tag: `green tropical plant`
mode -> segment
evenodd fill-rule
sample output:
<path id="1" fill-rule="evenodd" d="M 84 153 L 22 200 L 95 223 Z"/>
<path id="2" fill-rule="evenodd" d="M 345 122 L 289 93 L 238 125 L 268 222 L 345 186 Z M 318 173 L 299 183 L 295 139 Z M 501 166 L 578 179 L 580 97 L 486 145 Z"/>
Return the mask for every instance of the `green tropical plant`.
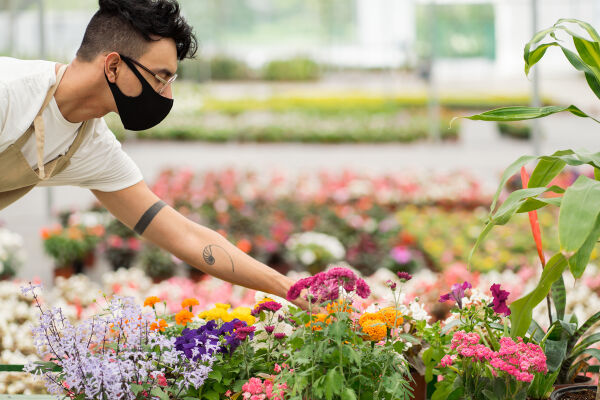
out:
<path id="1" fill-rule="evenodd" d="M 489 218 L 472 251 L 471 256 L 494 226 L 506 224 L 516 213 L 532 212 L 547 206 L 559 207 L 558 230 L 560 249 L 545 265 L 539 284 L 533 291 L 511 304 L 511 333 L 513 337 L 522 336 L 529 331 L 534 337 L 547 336 L 546 351 L 551 371 L 558 372 L 557 381 L 561 383 L 568 382 L 594 357 L 600 360 L 600 350 L 590 347 L 600 341 L 600 333 L 585 336 L 591 328 L 600 321 L 600 313 L 595 314 L 580 326 L 575 316 L 565 316 L 566 296 L 562 275 L 567 266 L 576 279 L 582 276 L 600 236 L 600 152 L 594 153 L 569 149 L 542 156 L 522 156 L 508 167 L 504 173 L 490 209 Z M 549 47 L 559 47 L 570 63 L 585 75 L 588 84 L 596 96 L 600 99 L 600 36 L 592 26 L 582 21 L 571 19 L 560 19 L 556 24 L 535 34 L 524 50 L 525 74 L 544 56 Z M 517 121 L 543 117 L 559 112 L 568 111 L 579 117 L 591 117 L 574 105 L 566 107 L 557 106 L 539 107 L 506 107 L 467 117 L 473 120 L 496 121 Z M 508 179 L 529 162 L 536 162 L 530 181 L 524 184 L 524 188 L 511 193 L 504 202 L 496 209 L 498 198 Z M 595 179 L 582 176 L 565 189 L 548 185 L 567 166 L 591 165 Z M 550 315 L 550 327 L 546 334 L 532 318 L 532 310 L 551 292 L 554 305 L 554 316 Z M 562 31 L 571 36 L 576 52 L 565 47 L 555 35 Z M 585 38 L 568 28 L 569 24 L 573 24 L 587 32 L 591 39 Z M 548 191 L 560 195 L 552 198 L 547 197 Z M 541 261 L 544 266 L 540 242 L 538 246 Z M 548 35 L 553 41 L 540 44 Z"/>

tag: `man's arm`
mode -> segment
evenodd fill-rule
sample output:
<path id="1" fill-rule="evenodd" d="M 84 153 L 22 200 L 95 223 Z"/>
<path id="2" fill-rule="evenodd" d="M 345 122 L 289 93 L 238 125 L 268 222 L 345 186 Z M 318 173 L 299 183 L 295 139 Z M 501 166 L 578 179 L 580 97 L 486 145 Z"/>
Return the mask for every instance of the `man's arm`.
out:
<path id="1" fill-rule="evenodd" d="M 143 237 L 173 254 L 182 260 L 208 274 L 235 284 L 262 291 L 285 298 L 288 290 L 294 281 L 247 255 L 216 232 L 193 222 L 182 215 L 169 206 L 165 206 L 153 217 L 144 232 Z M 143 181 L 128 188 L 114 192 L 93 191 L 96 197 L 113 215 L 126 225 L 133 229 L 143 216 L 159 199 Z"/>

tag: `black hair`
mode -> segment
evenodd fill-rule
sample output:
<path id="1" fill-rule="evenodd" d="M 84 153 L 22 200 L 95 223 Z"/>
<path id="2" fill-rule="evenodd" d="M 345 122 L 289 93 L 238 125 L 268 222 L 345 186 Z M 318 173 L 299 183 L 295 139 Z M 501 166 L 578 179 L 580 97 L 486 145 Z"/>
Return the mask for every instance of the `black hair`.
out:
<path id="1" fill-rule="evenodd" d="M 171 38 L 175 41 L 178 60 L 194 57 L 198 47 L 196 38 L 191 27 L 180 13 L 180 6 L 176 0 L 99 0 L 99 9 L 93 16 L 86 29 L 82 43 L 77 53 L 77 57 L 84 61 L 90 61 L 103 52 L 110 51 L 115 51 L 133 58 L 138 58 L 146 52 L 147 45 L 158 37 L 163 38 Z"/>

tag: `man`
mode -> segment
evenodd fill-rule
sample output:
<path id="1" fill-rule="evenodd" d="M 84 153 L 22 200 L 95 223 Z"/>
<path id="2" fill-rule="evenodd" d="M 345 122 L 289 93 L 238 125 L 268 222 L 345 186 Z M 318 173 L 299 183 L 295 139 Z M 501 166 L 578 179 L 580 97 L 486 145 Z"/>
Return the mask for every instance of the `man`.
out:
<path id="1" fill-rule="evenodd" d="M 181 15 L 178 3 L 174 0 L 99 0 L 100 9 L 91 19 L 76 57 L 68 66 L 42 61 L 27 61 L 0 57 L 0 210 L 18 199 L 37 185 L 75 185 L 90 189 L 104 206 L 117 218 L 148 240 L 207 273 L 232 283 L 284 297 L 293 281 L 245 254 L 214 231 L 194 223 L 163 203 L 150 191 L 137 167 L 126 154 L 101 117 L 112 111 L 119 114 L 125 128 L 132 130 L 147 130 L 164 119 L 173 105 L 172 84 L 176 77 L 177 61 L 195 56 L 197 45 L 192 29 Z"/>

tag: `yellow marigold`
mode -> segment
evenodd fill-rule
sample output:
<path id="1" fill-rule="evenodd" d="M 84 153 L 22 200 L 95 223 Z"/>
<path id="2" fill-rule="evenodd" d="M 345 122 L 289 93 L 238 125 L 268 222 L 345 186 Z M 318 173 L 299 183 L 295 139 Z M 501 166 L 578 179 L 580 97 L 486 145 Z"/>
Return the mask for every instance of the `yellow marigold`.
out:
<path id="1" fill-rule="evenodd" d="M 331 318 L 326 314 L 318 313 L 320 314 L 315 314 L 312 316 L 313 320 L 305 325 L 307 327 L 312 326 L 312 330 L 314 331 L 318 331 L 322 330 L 322 325 L 319 323 L 323 323 L 328 324 L 331 322 Z"/>
<path id="2" fill-rule="evenodd" d="M 230 306 L 232 305 L 220 303 L 216 303 L 215 306 L 215 308 L 227 310 L 232 307 Z"/>
<path id="3" fill-rule="evenodd" d="M 166 327 L 168 327 L 168 326 L 167 322 L 163 319 L 159 320 L 161 321 L 153 322 L 150 326 L 150 330 L 155 331 L 160 330 L 158 331 L 164 332 Z"/>
<path id="4" fill-rule="evenodd" d="M 225 322 L 229 322 L 233 319 L 227 311 L 230 307 L 230 305 L 226 304 L 217 303 L 214 308 L 202 312 L 198 314 L 198 317 L 205 320 L 221 320 Z"/>
<path id="5" fill-rule="evenodd" d="M 386 324 L 388 328 L 392 328 L 400 326 L 403 322 L 403 318 L 401 313 L 397 310 L 392 307 L 388 307 L 378 311 L 381 318 Z"/>
<path id="6" fill-rule="evenodd" d="M 161 301 L 160 298 L 159 298 L 155 296 L 149 296 L 151 297 L 147 297 L 144 302 L 144 306 L 146 306 L 153 307 L 155 304 L 160 302 Z"/>
<path id="7" fill-rule="evenodd" d="M 274 302 L 275 300 L 268 297 L 266 297 L 264 298 L 258 302 L 257 301 L 257 305 L 260 304 L 267 302 Z"/>
<path id="8" fill-rule="evenodd" d="M 235 307 L 237 308 L 233 309 L 230 315 L 233 317 L 232 319 L 236 318 L 247 323 L 249 326 L 254 324 L 256 322 L 256 318 L 255 317 L 251 315 L 251 308 L 247 307 Z"/>
<path id="9" fill-rule="evenodd" d="M 187 298 L 182 301 L 181 306 L 183 308 L 187 308 L 195 306 L 198 306 L 199 304 L 198 300 L 194 298 Z"/>
<path id="10" fill-rule="evenodd" d="M 192 321 L 193 315 L 189 310 L 185 309 L 177 313 L 175 316 L 176 323 L 180 325 L 186 325 L 190 322 Z"/>
<path id="11" fill-rule="evenodd" d="M 386 337 L 387 333 L 387 328 L 385 323 L 380 320 L 369 319 L 365 321 L 361 326 L 362 330 L 366 335 L 366 339 L 371 341 L 375 341 L 377 342 L 382 340 Z"/>

